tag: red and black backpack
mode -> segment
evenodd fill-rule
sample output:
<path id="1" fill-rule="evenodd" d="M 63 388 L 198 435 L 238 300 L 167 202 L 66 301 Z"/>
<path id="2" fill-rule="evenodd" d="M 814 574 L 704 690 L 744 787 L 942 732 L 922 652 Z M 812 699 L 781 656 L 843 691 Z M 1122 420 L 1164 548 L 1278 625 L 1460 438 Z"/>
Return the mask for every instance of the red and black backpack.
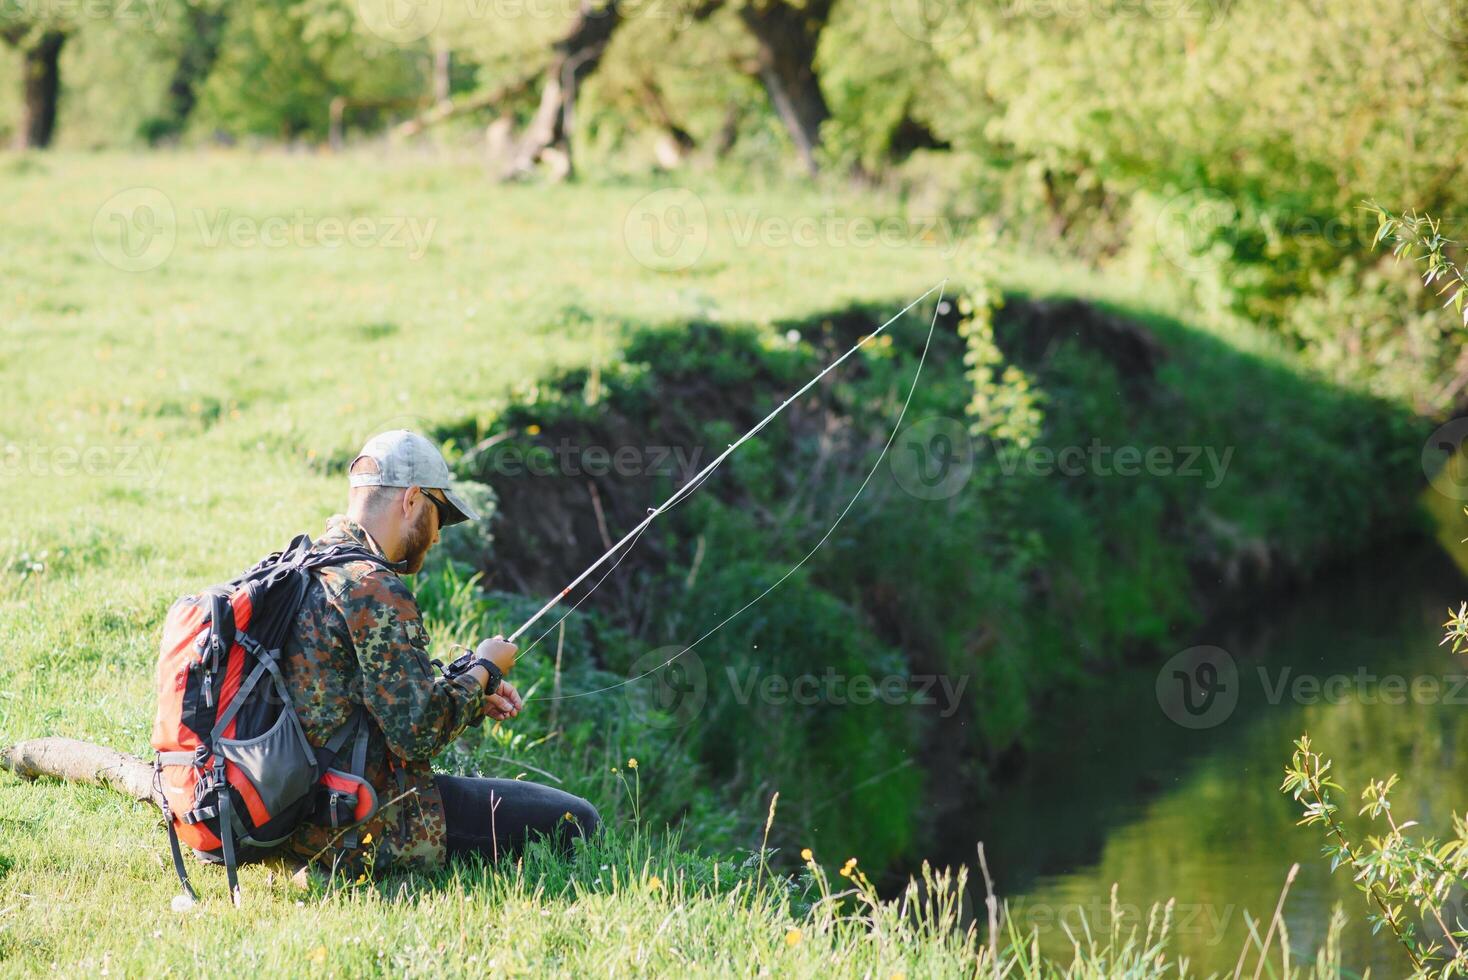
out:
<path id="1" fill-rule="evenodd" d="M 281 668 L 282 648 L 316 569 L 361 560 L 395 570 L 387 559 L 357 545 L 341 545 L 315 550 L 308 535 L 298 535 L 285 550 L 272 554 L 233 581 L 178 600 L 167 614 L 157 672 L 157 708 L 151 741 L 157 753 L 154 770 L 175 868 L 186 893 L 195 898 L 183 861 L 181 839 L 203 860 L 224 864 L 231 900 L 240 903 L 236 867 L 279 846 L 307 819 L 349 828 L 369 818 L 377 809 L 376 794 L 364 777 L 368 728 L 360 706 L 322 749 L 313 749 L 296 714 Z M 349 740 L 354 743 L 346 765 L 337 765 Z"/>

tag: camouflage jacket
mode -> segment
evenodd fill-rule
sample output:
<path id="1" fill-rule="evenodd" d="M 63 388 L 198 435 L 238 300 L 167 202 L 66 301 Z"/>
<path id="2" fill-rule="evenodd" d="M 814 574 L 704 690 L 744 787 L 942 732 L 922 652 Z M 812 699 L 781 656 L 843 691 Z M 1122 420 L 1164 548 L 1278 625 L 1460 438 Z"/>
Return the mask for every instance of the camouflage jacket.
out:
<path id="1" fill-rule="evenodd" d="M 430 759 L 454 740 L 483 709 L 483 691 L 471 677 L 446 678 L 427 656 L 428 639 L 415 598 L 396 574 L 371 562 L 359 561 L 317 570 L 283 649 L 283 672 L 308 739 L 319 750 L 361 705 L 369 724 L 366 777 L 377 793 L 380 810 L 360 827 L 331 844 L 341 831 L 308 822 L 291 838 L 290 849 L 304 859 L 315 859 L 353 875 L 435 867 L 445 862 L 446 827 L 442 801 L 433 781 Z M 347 517 L 334 516 L 316 546 L 351 543 L 382 553 L 364 529 Z M 346 846 L 355 835 L 362 841 L 357 847 Z M 348 758 L 336 766 L 346 770 Z"/>

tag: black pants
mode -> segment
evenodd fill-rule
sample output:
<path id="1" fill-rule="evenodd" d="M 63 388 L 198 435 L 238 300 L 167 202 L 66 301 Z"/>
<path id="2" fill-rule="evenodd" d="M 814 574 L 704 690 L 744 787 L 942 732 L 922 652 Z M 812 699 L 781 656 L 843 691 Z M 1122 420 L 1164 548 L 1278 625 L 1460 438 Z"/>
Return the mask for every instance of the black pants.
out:
<path id="1" fill-rule="evenodd" d="M 569 852 L 574 838 L 591 836 L 599 826 L 600 818 L 595 808 L 584 799 L 541 784 L 520 780 L 435 774 L 434 779 L 443 801 L 447 828 L 447 847 L 450 858 L 477 853 L 490 860 L 519 853 L 528 841 L 543 836 L 565 852 Z"/>

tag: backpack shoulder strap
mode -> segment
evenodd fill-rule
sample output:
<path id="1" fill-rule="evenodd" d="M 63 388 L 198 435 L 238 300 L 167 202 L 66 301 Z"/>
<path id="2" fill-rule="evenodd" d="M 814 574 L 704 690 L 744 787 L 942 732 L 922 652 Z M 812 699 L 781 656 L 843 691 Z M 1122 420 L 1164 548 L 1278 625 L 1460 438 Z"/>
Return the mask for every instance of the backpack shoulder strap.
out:
<path id="1" fill-rule="evenodd" d="M 301 567 L 312 570 L 324 567 L 343 564 L 354 561 L 367 561 L 399 574 L 406 571 L 406 562 L 393 562 L 371 550 L 354 544 L 332 545 L 324 549 L 306 554 L 301 560 Z"/>

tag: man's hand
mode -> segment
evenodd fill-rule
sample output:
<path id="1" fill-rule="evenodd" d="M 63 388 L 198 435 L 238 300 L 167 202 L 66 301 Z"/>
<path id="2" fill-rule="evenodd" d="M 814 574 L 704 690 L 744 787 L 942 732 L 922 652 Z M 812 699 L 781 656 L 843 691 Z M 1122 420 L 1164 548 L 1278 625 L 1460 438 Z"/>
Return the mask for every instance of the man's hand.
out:
<path id="1" fill-rule="evenodd" d="M 496 693 L 486 694 L 484 705 L 484 713 L 487 717 L 497 720 L 506 720 L 516 717 L 523 706 L 523 700 L 514 686 L 507 681 L 502 681 Z"/>
<path id="2" fill-rule="evenodd" d="M 481 642 L 475 652 L 476 657 L 490 660 L 498 666 L 502 674 L 507 674 L 514 665 L 519 647 L 500 636 L 495 636 Z"/>

